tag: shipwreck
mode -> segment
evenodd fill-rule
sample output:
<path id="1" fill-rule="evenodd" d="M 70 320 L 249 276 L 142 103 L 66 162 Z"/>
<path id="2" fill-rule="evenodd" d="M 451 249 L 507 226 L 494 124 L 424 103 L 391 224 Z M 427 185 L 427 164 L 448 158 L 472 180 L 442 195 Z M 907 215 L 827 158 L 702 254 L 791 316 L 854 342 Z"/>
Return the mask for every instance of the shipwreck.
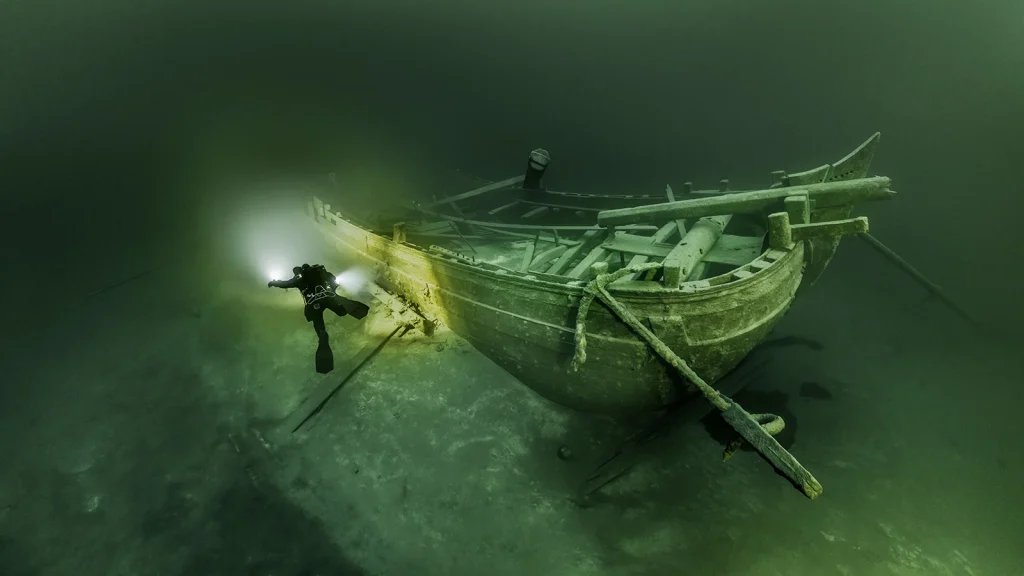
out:
<path id="1" fill-rule="evenodd" d="M 762 190 L 734 191 L 725 179 L 714 190 L 696 190 L 689 183 L 661 194 L 629 195 L 582 194 L 547 190 L 542 183 L 551 156 L 540 148 L 530 153 L 525 174 L 415 206 L 388 220 L 332 211 L 330 194 L 344 191 L 322 190 L 307 203 L 309 214 L 329 240 L 376 270 L 376 283 L 431 321 L 443 323 L 528 386 L 553 401 L 578 410 L 618 414 L 652 411 L 702 394 L 740 434 L 812 499 L 822 492 L 820 484 L 771 436 L 783 425 L 776 416 L 748 413 L 715 385 L 768 336 L 802 290 L 822 275 L 844 236 L 868 233 L 868 219 L 851 215 L 857 204 L 891 199 L 890 178 L 868 175 L 881 136 L 877 133 L 840 160 L 797 172 L 776 171 Z"/>

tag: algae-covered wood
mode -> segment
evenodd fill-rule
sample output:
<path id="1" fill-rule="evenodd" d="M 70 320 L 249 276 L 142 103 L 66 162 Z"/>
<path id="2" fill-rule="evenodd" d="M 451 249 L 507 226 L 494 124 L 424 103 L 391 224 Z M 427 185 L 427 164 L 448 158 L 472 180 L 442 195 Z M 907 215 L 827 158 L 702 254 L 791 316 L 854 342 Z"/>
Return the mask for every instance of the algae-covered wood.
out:
<path id="1" fill-rule="evenodd" d="M 576 372 L 572 368 L 575 310 L 583 291 L 581 286 L 541 281 L 515 271 L 488 267 L 430 252 L 368 232 L 332 213 L 317 219 L 319 228 L 342 249 L 353 252 L 378 270 L 377 281 L 438 318 L 511 373 L 549 399 L 582 410 L 620 413 L 655 408 L 680 397 L 681 382 L 627 327 L 605 309 L 594 309 L 588 322 L 589 361 Z M 747 278 L 689 293 L 679 290 L 640 290 L 610 288 L 611 292 L 667 344 L 711 382 L 725 374 L 767 335 L 789 306 L 800 283 L 803 258 L 801 245 L 773 260 L 762 259 L 763 267 Z M 321 214 L 320 200 L 314 200 L 314 212 Z"/>
<path id="2" fill-rule="evenodd" d="M 566 215 L 565 202 L 579 203 L 593 196 L 530 190 L 512 199 L 497 185 L 446 198 L 437 204 L 456 206 L 453 199 L 493 198 L 496 208 L 475 211 L 478 216 L 448 216 L 422 209 L 418 213 L 433 220 L 409 227 L 407 235 L 378 234 L 333 211 L 317 197 L 308 206 L 318 228 L 340 248 L 375 268 L 377 282 L 435 320 L 448 325 L 494 361 L 547 398 L 580 410 L 621 413 L 660 407 L 692 391 L 628 326 L 601 304 L 593 307 L 587 321 L 587 361 L 573 370 L 576 313 L 596 263 L 600 270 L 662 260 L 657 269 L 624 276 L 607 287 L 610 294 L 707 382 L 712 384 L 742 360 L 777 324 L 801 287 L 819 276 L 832 257 L 842 235 L 866 231 L 866 219 L 849 218 L 854 202 L 892 197 L 887 177 L 866 178 L 878 138 L 877 134 L 841 161 L 796 174 L 772 173 L 772 188 L 753 192 L 731 192 L 725 180 L 713 196 L 684 186 L 686 200 L 678 200 L 670 190 L 663 196 L 620 196 L 620 208 L 599 212 L 601 227 L 579 221 L 579 213 Z M 518 221 L 483 221 L 481 214 L 505 214 L 525 210 Z M 413 244 L 424 240 L 463 242 L 465 255 L 454 245 Z M 559 194 L 562 201 L 538 200 L 537 194 Z M 551 207 L 542 223 L 534 209 Z M 490 242 L 504 242 L 490 258 Z"/>

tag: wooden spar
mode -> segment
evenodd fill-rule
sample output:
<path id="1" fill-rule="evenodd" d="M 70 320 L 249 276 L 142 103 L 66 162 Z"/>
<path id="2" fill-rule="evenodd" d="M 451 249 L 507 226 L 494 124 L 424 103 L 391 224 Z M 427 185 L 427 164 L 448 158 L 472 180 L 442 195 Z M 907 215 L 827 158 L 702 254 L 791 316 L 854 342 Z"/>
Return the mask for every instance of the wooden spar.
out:
<path id="1" fill-rule="evenodd" d="M 507 229 L 525 231 L 549 231 L 553 230 L 582 232 L 594 230 L 606 230 L 602 225 L 551 225 L 529 224 L 516 224 L 471 220 L 424 210 L 422 212 L 427 215 L 470 225 L 476 228 Z M 658 226 L 640 224 L 615 227 L 619 230 L 628 231 L 652 231 L 657 230 Z"/>
<path id="2" fill-rule="evenodd" d="M 720 215 L 698 219 L 669 255 L 665 257 L 663 272 L 665 286 L 669 288 L 678 288 L 681 283 L 687 280 L 706 254 L 711 250 L 732 218 L 732 215 Z"/>
<path id="3" fill-rule="evenodd" d="M 973 317 L 961 307 L 947 296 L 939 286 L 926 277 L 914 267 L 887 246 L 866 231 L 857 234 L 862 240 L 921 285 L 934 297 L 940 301 L 962 319 L 976 328 L 980 329 L 982 325 Z"/>
<path id="4" fill-rule="evenodd" d="M 521 215 L 521 219 L 526 219 L 546 213 L 550 209 L 546 206 L 538 206 Z"/>
<path id="5" fill-rule="evenodd" d="M 686 200 L 670 203 L 650 205 L 603 211 L 598 215 L 598 223 L 603 226 L 617 226 L 639 223 L 660 223 L 681 218 L 697 218 L 725 214 L 755 214 L 775 209 L 788 197 L 804 195 L 818 208 L 851 205 L 859 202 L 890 199 L 895 193 L 887 188 L 891 182 L 888 177 L 874 177 L 854 180 L 830 182 L 808 185 L 797 188 L 779 188 L 746 192 Z"/>
<path id="6" fill-rule="evenodd" d="M 422 208 L 427 209 L 447 204 L 454 204 L 454 202 L 460 201 L 496 190 L 502 189 L 521 182 L 524 180 L 525 176 L 521 175 L 515 177 L 496 182 L 459 194 L 441 199 L 431 203 L 423 205 Z"/>

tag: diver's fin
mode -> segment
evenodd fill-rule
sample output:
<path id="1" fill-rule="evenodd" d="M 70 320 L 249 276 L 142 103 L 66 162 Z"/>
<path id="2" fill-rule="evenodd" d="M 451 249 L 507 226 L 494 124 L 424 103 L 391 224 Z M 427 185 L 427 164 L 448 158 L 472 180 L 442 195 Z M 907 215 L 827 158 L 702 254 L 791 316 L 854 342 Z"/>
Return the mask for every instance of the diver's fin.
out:
<path id="1" fill-rule="evenodd" d="M 334 368 L 334 359 L 332 350 L 327 339 L 322 339 L 317 349 L 315 357 L 316 371 L 321 374 L 326 374 L 331 372 Z"/>
<path id="2" fill-rule="evenodd" d="M 362 319 L 369 313 L 369 306 L 360 302 L 352 300 L 346 300 L 344 305 L 347 313 L 357 319 Z"/>

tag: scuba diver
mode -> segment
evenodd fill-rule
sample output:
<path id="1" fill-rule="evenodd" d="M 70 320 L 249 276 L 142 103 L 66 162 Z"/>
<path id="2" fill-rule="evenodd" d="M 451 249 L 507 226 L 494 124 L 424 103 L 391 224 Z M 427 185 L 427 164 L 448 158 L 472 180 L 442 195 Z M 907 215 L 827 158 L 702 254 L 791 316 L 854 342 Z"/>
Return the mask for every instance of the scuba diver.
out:
<path id="1" fill-rule="evenodd" d="M 315 265 L 304 264 L 293 268 L 294 277 L 287 280 L 273 280 L 268 283 L 268 287 L 286 288 L 299 288 L 305 302 L 304 314 L 307 321 L 312 323 L 319 340 L 316 356 L 316 372 L 323 374 L 331 372 L 334 366 L 333 353 L 330 347 L 328 333 L 325 326 L 323 314 L 327 308 L 339 316 L 350 315 L 357 319 L 364 319 L 370 308 L 363 303 L 345 298 L 336 294 L 337 282 L 336 277 L 327 271 L 323 265 Z"/>

